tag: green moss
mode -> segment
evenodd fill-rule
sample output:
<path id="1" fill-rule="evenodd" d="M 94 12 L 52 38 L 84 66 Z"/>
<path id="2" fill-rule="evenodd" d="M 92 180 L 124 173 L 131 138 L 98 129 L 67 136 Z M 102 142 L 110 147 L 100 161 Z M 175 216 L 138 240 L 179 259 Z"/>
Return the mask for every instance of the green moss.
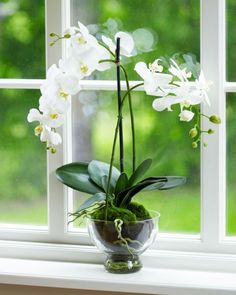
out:
<path id="1" fill-rule="evenodd" d="M 107 212 L 107 220 L 109 221 L 113 221 L 116 219 L 120 219 L 124 221 L 125 223 L 127 222 L 139 220 L 143 220 L 151 218 L 151 216 L 147 209 L 142 205 L 136 202 L 130 202 L 127 208 L 124 208 L 116 207 L 112 205 L 109 206 Z M 99 209 L 92 213 L 91 217 L 94 219 L 101 220 L 105 220 L 105 207 Z"/>
<path id="2" fill-rule="evenodd" d="M 140 220 L 150 219 L 151 217 L 151 216 L 147 209 L 142 205 L 136 202 L 133 202 L 129 203 L 129 204 L 127 208 L 129 210 L 136 215 L 137 219 Z"/>
<path id="3" fill-rule="evenodd" d="M 134 213 L 127 209 L 115 207 L 116 206 L 111 206 L 113 207 L 108 207 L 107 216 L 107 220 L 109 221 L 113 221 L 116 219 L 120 219 L 124 221 L 124 223 L 132 221 L 136 221 L 137 219 Z M 106 219 L 105 218 L 105 207 L 102 208 L 98 210 L 97 210 L 91 215 L 93 219 L 102 220 Z"/>

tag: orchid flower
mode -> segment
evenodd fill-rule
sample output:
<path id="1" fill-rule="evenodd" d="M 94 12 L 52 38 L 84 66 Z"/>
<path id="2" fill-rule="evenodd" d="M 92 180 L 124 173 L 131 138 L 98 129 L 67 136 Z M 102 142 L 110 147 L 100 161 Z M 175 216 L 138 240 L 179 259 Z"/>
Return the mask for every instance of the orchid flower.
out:
<path id="1" fill-rule="evenodd" d="M 138 62 L 135 66 L 134 70 L 135 70 L 144 81 L 144 88 L 146 92 L 148 95 L 159 96 L 165 96 L 169 93 L 169 89 L 173 87 L 173 85 L 171 86 L 170 84 L 172 80 L 172 75 L 161 73 L 154 71 L 154 67 L 153 64 L 149 64 L 149 69 L 147 66 L 144 62 Z M 154 63 L 156 69 L 156 61 Z"/>
<path id="2" fill-rule="evenodd" d="M 116 38 L 120 38 L 120 54 L 128 57 L 132 55 L 132 51 L 134 50 L 134 41 L 131 35 L 125 32 L 119 31 L 121 32 L 116 33 L 115 37 L 115 41 L 118 39 Z M 108 47 L 113 53 L 115 53 L 115 49 L 116 47 L 114 42 L 110 38 L 103 36 L 102 35 L 102 40 Z"/>
<path id="3" fill-rule="evenodd" d="M 96 39 L 82 23 L 78 22 L 78 27 L 71 27 L 65 31 L 63 37 L 56 34 L 50 34 L 59 37 L 53 44 L 59 40 L 64 38 L 69 40 L 68 56 L 58 62 L 58 66 L 54 64 L 47 71 L 46 79 L 40 88 L 41 92 L 41 96 L 39 100 L 39 109 L 30 109 L 27 119 L 30 122 L 36 121 L 40 123 L 35 129 L 35 135 L 40 136 L 40 140 L 47 143 L 48 148 L 53 152 L 55 151 L 54 146 L 60 144 L 62 140 L 60 135 L 56 132 L 56 128 L 60 127 L 64 122 L 66 113 L 71 103 L 71 96 L 77 94 L 80 90 L 80 80 L 90 76 L 95 70 L 102 71 L 109 69 L 111 65 L 110 61 L 114 62 L 113 58 L 116 48 L 115 41 L 120 37 L 120 54 L 127 57 L 131 56 L 134 49 L 134 41 L 131 35 L 125 32 L 119 32 L 114 36 L 114 40 L 102 35 L 103 44 Z M 156 97 L 152 104 L 153 108 L 158 111 L 171 110 L 172 105 L 178 104 L 180 108 L 179 120 L 189 122 L 196 116 L 201 116 L 200 112 L 193 112 L 196 110 L 192 106 L 204 103 L 211 105 L 207 93 L 211 84 L 206 80 L 202 71 L 196 80 L 191 79 L 192 73 L 182 66 L 177 64 L 175 60 L 170 59 L 170 67 L 166 69 L 169 73 L 163 73 L 164 68 L 160 58 L 151 63 L 138 62 L 134 69 L 143 80 L 144 88 L 146 94 Z M 215 114 L 207 118 L 213 123 L 217 124 L 221 121 Z M 200 128 L 196 123 L 194 128 Z M 135 88 L 141 84 L 134 85 Z"/>
<path id="4" fill-rule="evenodd" d="M 31 109 L 27 117 L 28 122 L 38 121 L 39 125 L 36 126 L 34 130 L 36 136 L 40 136 L 40 140 L 43 142 L 47 142 L 47 145 L 49 149 L 53 152 L 55 151 L 54 146 L 61 144 L 62 140 L 60 134 L 55 131 L 56 130 L 54 129 L 63 123 L 61 120 L 60 124 L 57 116 L 53 116 L 53 114 L 52 113 L 47 116 L 44 115 L 40 113 L 37 109 L 33 108 L 34 109 Z M 56 119 L 57 123 L 58 124 L 52 123 Z M 50 124 L 50 120 L 51 118 L 51 123 Z"/>
<path id="5" fill-rule="evenodd" d="M 192 74 L 191 72 L 187 72 L 185 68 L 184 69 L 180 69 L 180 68 L 176 62 L 172 59 L 170 59 L 170 60 L 172 64 L 170 68 L 169 67 L 169 71 L 172 75 L 177 77 L 180 81 L 185 82 L 183 81 L 187 82 L 190 77 L 191 79 Z"/>

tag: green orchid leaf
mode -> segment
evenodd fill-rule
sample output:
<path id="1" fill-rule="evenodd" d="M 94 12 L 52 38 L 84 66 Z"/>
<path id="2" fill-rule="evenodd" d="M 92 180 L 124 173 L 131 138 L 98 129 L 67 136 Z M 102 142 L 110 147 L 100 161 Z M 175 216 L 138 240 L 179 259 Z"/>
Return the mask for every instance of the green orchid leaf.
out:
<path id="1" fill-rule="evenodd" d="M 129 180 L 129 186 L 131 186 L 139 180 L 139 178 L 141 178 L 146 172 L 150 167 L 152 163 L 152 159 L 147 159 L 145 160 L 139 165 L 131 176 Z"/>
<path id="2" fill-rule="evenodd" d="M 119 177 L 117 181 L 114 193 L 116 195 L 118 195 L 118 193 L 126 189 L 128 185 L 128 178 L 126 173 L 124 172 L 122 172 Z"/>
<path id="3" fill-rule="evenodd" d="M 97 193 L 93 195 L 93 196 L 89 198 L 82 204 L 80 206 L 76 212 L 74 214 L 80 213 L 80 212 L 85 210 L 97 204 L 101 204 L 101 202 L 105 201 L 106 197 L 106 194 L 101 192 L 99 193 Z"/>
<path id="4" fill-rule="evenodd" d="M 108 176 L 106 175 L 105 174 L 102 178 L 102 183 L 104 191 L 107 192 L 108 184 Z M 112 184 L 110 184 L 109 194 L 113 194 L 112 193 L 114 190 L 114 186 L 113 188 Z"/>
<path id="5" fill-rule="evenodd" d="M 109 169 L 110 165 L 106 163 L 94 160 L 90 162 L 88 166 L 88 172 L 90 176 L 90 177 L 99 187 L 103 187 L 104 184 L 102 180 L 103 176 L 107 176 L 108 178 L 109 173 Z M 116 183 L 120 175 L 120 171 L 116 168 L 113 166 L 112 170 L 111 183 L 111 188 L 115 189 Z"/>
<path id="6" fill-rule="evenodd" d="M 102 186 L 105 192 L 107 192 L 108 181 L 108 177 L 109 176 L 106 175 L 102 176 L 101 180 L 102 182 Z"/>
<path id="7" fill-rule="evenodd" d="M 149 180 L 157 180 L 166 179 L 165 185 L 161 187 L 160 187 L 154 183 L 149 186 L 146 187 L 142 190 L 145 191 L 150 191 L 158 189 L 159 190 L 166 190 L 174 188 L 181 185 L 185 184 L 186 180 L 186 178 L 185 177 L 177 176 L 162 176 L 158 177 L 150 177 L 143 180 L 142 182 Z"/>
<path id="8" fill-rule="evenodd" d="M 162 178 L 161 179 L 153 180 L 147 180 L 139 183 L 127 189 L 119 194 L 118 193 L 117 200 L 117 206 L 120 207 L 127 207 L 133 197 L 141 191 L 147 187 L 151 185 L 156 184 L 156 189 L 160 188 L 165 185 L 166 179 Z"/>
<path id="9" fill-rule="evenodd" d="M 178 176 L 166 176 L 167 181 L 164 186 L 159 189 L 162 190 L 166 190 L 174 188 L 178 186 L 184 185 L 186 182 L 186 177 Z"/>
<path id="10" fill-rule="evenodd" d="M 83 192 L 90 194 L 95 194 L 103 191 L 103 189 L 94 183 L 91 179 L 88 173 L 88 163 L 81 162 L 77 162 L 73 163 L 67 164 L 66 165 L 59 167 L 56 171 L 56 178 L 64 184 L 78 191 Z"/>

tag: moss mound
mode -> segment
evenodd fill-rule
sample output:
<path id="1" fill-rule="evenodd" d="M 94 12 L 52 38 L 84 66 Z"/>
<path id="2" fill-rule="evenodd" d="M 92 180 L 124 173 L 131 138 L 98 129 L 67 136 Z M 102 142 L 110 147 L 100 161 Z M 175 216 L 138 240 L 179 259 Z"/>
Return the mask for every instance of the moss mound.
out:
<path id="1" fill-rule="evenodd" d="M 152 218 L 151 217 L 151 216 L 149 212 L 143 205 L 136 202 L 133 202 L 129 203 L 129 204 L 127 208 L 129 210 L 133 213 L 134 213 L 138 220 L 143 220 Z"/>
<path id="2" fill-rule="evenodd" d="M 124 223 L 130 222 L 133 221 L 149 219 L 151 218 L 151 216 L 147 209 L 142 205 L 136 202 L 130 202 L 127 208 L 122 208 L 113 206 L 109 206 L 107 212 L 107 220 L 109 221 L 113 221 L 116 219 L 120 219 L 124 221 Z M 101 208 L 101 209 L 97 210 L 91 214 L 91 218 L 98 220 L 105 220 L 105 207 Z"/>
<path id="3" fill-rule="evenodd" d="M 131 221 L 135 221 L 137 220 L 136 215 L 129 210 L 124 208 L 121 208 L 113 206 L 112 207 L 108 207 L 107 214 L 107 220 L 109 221 L 113 221 L 116 219 L 120 219 L 124 221 L 124 223 L 130 222 Z M 95 211 L 91 216 L 94 219 L 100 220 L 104 220 L 105 218 L 105 207 Z"/>

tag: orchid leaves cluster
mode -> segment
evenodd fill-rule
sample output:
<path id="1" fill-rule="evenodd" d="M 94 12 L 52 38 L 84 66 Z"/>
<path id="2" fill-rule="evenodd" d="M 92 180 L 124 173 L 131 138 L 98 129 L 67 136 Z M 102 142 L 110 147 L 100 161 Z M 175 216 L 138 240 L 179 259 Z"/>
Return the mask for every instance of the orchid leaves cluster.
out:
<path id="1" fill-rule="evenodd" d="M 114 40 L 102 35 L 100 42 L 95 38 L 82 23 L 78 22 L 78 27 L 71 27 L 66 30 L 62 36 L 52 32 L 50 36 L 54 39 L 50 45 L 54 45 L 58 41 L 64 39 L 69 42 L 68 55 L 66 58 L 60 60 L 58 65 L 53 65 L 48 69 L 45 81 L 40 88 L 41 94 L 39 101 L 39 109 L 34 108 L 30 110 L 27 118 L 29 122 L 37 121 L 38 125 L 34 129 L 35 135 L 39 137 L 41 141 L 46 143 L 49 150 L 54 154 L 56 147 L 63 141 L 57 129 L 64 124 L 67 112 L 71 103 L 71 97 L 80 91 L 80 81 L 89 76 L 95 71 L 104 71 L 108 69 L 116 62 L 115 57 L 116 39 L 120 37 L 120 54 L 127 57 L 132 56 L 135 44 L 131 35 L 125 32 L 119 32 L 115 35 Z M 200 113 L 196 106 L 203 103 L 211 105 L 207 94 L 210 84 L 206 80 L 202 71 L 197 79 L 192 80 L 192 73 L 176 63 L 174 59 L 170 59 L 170 67 L 163 72 L 164 68 L 161 59 L 157 59 L 148 65 L 143 62 L 138 62 L 134 69 L 143 81 L 138 86 L 143 84 L 146 94 L 155 97 L 152 104 L 153 108 L 159 112 L 166 110 L 171 111 L 172 105 L 178 104 L 180 107 L 179 120 L 189 122 L 196 118 L 196 122 L 189 132 L 190 137 L 194 140 L 193 147 L 196 147 L 201 137 L 201 133 L 205 132 L 209 134 L 213 133 L 212 129 L 205 131 L 200 130 L 200 116 L 205 116 L 213 123 L 220 124 L 220 118 L 215 115 L 208 117 Z"/>
<path id="2" fill-rule="evenodd" d="M 86 199 L 75 212 L 71 214 L 75 219 L 81 216 L 91 213 L 91 211 L 104 207 L 108 197 L 108 202 L 113 206 L 121 208 L 128 208 L 130 203 L 137 194 L 141 192 L 147 192 L 155 190 L 167 190 L 184 184 L 186 180 L 185 177 L 175 176 L 166 176 L 148 177 L 144 178 L 144 174 L 148 171 L 152 163 L 152 159 L 146 159 L 137 167 L 133 173 L 129 176 L 124 172 L 121 173 L 114 165 L 111 170 L 111 174 L 110 185 L 108 184 L 110 165 L 100 161 L 93 160 L 89 163 L 79 162 L 72 163 L 61 166 L 56 171 L 57 179 L 66 185 L 78 191 L 87 193 L 91 195 L 90 197 Z"/>

